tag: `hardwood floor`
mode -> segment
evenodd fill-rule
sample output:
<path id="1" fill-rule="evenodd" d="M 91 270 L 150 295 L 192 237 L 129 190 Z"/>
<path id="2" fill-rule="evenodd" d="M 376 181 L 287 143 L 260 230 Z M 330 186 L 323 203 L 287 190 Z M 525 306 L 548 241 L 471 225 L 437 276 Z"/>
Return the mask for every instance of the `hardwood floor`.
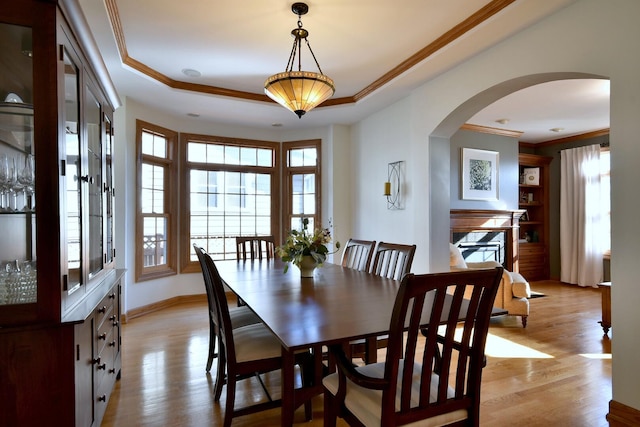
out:
<path id="1" fill-rule="evenodd" d="M 587 426 L 592 427 L 609 426 L 605 418 L 611 398 L 611 342 L 597 322 L 601 320 L 600 289 L 574 287 L 550 281 L 532 283 L 532 290 L 544 293 L 546 297 L 531 299 L 531 311 L 527 328 L 523 329 L 518 317 L 507 316 L 493 319 L 487 349 L 488 363 L 483 375 L 481 415 L 481 426 Z M 213 376 L 205 373 L 208 344 L 208 321 L 206 303 L 189 303 L 136 318 L 123 326 L 123 360 L 122 377 L 112 394 L 102 426 L 195 426 L 222 425 L 224 401 L 224 392 L 220 403 L 214 403 L 211 394 Z M 279 408 L 234 419 L 233 426 L 264 426 L 279 425 Z M 238 388 L 238 406 L 264 397 L 264 393 L 255 379 Z M 296 413 L 296 423 L 312 426 L 322 426 L 322 396 L 313 401 L 314 421 L 305 423 L 302 407 Z M 279 376 L 272 375 L 264 382 L 278 396 Z"/>

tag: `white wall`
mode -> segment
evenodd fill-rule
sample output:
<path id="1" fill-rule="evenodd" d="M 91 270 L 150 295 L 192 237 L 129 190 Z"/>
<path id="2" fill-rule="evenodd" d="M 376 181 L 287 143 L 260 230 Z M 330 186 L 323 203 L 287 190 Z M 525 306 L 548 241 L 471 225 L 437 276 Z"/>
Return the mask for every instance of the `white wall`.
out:
<path id="1" fill-rule="evenodd" d="M 636 245 L 640 232 L 635 219 L 640 202 L 636 187 L 640 181 L 638 129 L 636 124 L 640 115 L 640 58 L 631 52 L 637 52 L 640 28 L 635 21 L 640 14 L 640 2 L 633 0 L 617 0 L 610 2 L 595 0 L 582 0 L 434 79 L 413 92 L 410 97 L 359 123 L 352 134 L 354 147 L 354 161 L 379 165 L 391 160 L 389 147 L 385 146 L 389 138 L 381 129 L 391 129 L 403 142 L 393 145 L 393 158 L 411 159 L 412 168 L 409 174 L 410 212 L 402 213 L 402 220 L 385 212 L 374 211 L 371 200 L 374 195 L 366 191 L 372 180 L 372 173 L 361 170 L 354 184 L 355 190 L 367 195 L 354 209 L 354 215 L 361 223 L 361 230 L 377 230 L 399 240 L 414 241 L 419 249 L 414 266 L 414 272 L 442 269 L 446 260 L 448 231 L 449 189 L 446 185 L 429 185 L 430 181 L 440 183 L 443 175 L 448 172 L 449 158 L 441 146 L 463 122 L 490 102 L 516 89 L 573 73 L 611 78 L 612 221 L 612 241 L 613 320 L 615 338 L 613 342 L 613 400 L 640 409 L 639 335 L 634 330 L 640 322 L 640 296 L 636 276 Z M 442 156 L 442 160 L 430 158 L 429 153 Z M 425 231 L 425 219 L 430 222 Z"/>
<path id="2" fill-rule="evenodd" d="M 491 102 L 515 90 L 540 82 L 573 76 L 599 76 L 611 79 L 612 221 L 612 293 L 614 334 L 613 347 L 613 400 L 640 409 L 639 337 L 635 329 L 640 322 L 640 294 L 636 279 L 637 247 L 640 232 L 636 218 L 640 203 L 636 187 L 640 181 L 638 129 L 636 124 L 640 115 L 640 58 L 637 54 L 640 29 L 636 22 L 640 14 L 640 0 L 580 0 L 515 36 L 450 70 L 415 90 L 410 96 L 352 126 L 280 134 L 225 126 L 206 126 L 198 131 L 197 122 L 170 118 L 128 102 L 122 114 L 116 113 L 116 136 L 118 141 L 126 140 L 128 148 L 117 152 L 118 165 L 125 165 L 126 173 L 118 176 L 118 189 L 124 188 L 126 208 L 120 205 L 118 211 L 118 238 L 124 241 L 124 266 L 133 266 L 133 200 L 135 168 L 134 149 L 135 117 L 177 130 L 249 138 L 280 140 L 323 138 L 323 159 L 325 219 L 332 217 L 342 239 L 349 236 L 387 241 L 414 243 L 418 246 L 413 271 L 419 273 L 446 269 L 449 226 L 449 162 L 448 139 L 468 118 Z M 125 310 L 180 294 L 201 293 L 199 282 L 185 275 L 158 281 L 134 284 L 131 270 L 127 277 Z M 382 194 L 382 183 L 386 180 L 387 164 L 399 160 L 406 161 L 405 210 L 390 211 Z M 334 190 L 332 199 L 328 187 Z"/>

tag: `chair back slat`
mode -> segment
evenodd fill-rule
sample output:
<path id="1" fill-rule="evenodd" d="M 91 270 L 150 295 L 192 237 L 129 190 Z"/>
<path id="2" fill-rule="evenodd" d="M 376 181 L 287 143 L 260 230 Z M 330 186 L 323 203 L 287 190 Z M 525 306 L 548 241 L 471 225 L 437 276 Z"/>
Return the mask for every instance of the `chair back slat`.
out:
<path id="1" fill-rule="evenodd" d="M 484 364 L 484 352 L 493 302 L 502 276 L 502 268 L 419 275 L 409 274 L 403 277 L 394 307 L 389 330 L 389 342 L 384 377 L 388 384 L 398 384 L 401 386 L 383 388 L 382 401 L 382 425 L 394 425 L 417 421 L 460 409 L 466 409 L 471 420 L 478 419 L 481 375 Z M 426 328 L 419 327 L 424 323 L 423 311 L 429 309 L 429 325 L 440 325 Z M 466 286 L 472 286 L 473 292 L 465 297 Z M 418 341 L 421 334 L 425 337 L 423 348 Z M 432 380 L 437 382 L 435 391 L 432 387 Z M 416 387 L 416 376 L 421 383 Z"/>
<path id="2" fill-rule="evenodd" d="M 404 276 L 410 272 L 412 263 L 416 249 L 416 245 L 409 245 L 380 242 L 376 248 L 371 273 L 391 279 L 401 280 Z"/>
<path id="3" fill-rule="evenodd" d="M 275 251 L 275 241 L 273 236 L 238 236 L 236 239 L 236 255 L 238 260 L 252 260 L 273 259 Z"/>
<path id="4" fill-rule="evenodd" d="M 370 266 L 376 242 L 367 240 L 349 239 L 344 247 L 341 264 L 344 267 L 367 272 L 370 270 Z"/>

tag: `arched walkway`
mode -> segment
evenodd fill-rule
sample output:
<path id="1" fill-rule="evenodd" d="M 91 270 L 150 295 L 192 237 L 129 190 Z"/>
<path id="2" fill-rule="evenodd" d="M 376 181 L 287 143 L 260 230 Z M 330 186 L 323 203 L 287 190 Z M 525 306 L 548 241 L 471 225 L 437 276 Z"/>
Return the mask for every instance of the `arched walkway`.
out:
<path id="1" fill-rule="evenodd" d="M 557 80 L 578 79 L 602 79 L 607 77 L 587 73 L 573 72 L 558 72 L 528 75 L 512 79 L 493 86 L 470 98 L 455 109 L 437 126 L 429 137 L 430 181 L 437 184 L 430 186 L 430 198 L 433 208 L 431 212 L 430 237 L 430 264 L 434 270 L 443 270 L 448 268 L 448 251 L 444 250 L 449 239 L 450 181 L 450 158 L 449 143 L 450 139 L 466 121 L 480 111 L 494 102 L 510 94 L 522 89 L 539 84 Z"/>

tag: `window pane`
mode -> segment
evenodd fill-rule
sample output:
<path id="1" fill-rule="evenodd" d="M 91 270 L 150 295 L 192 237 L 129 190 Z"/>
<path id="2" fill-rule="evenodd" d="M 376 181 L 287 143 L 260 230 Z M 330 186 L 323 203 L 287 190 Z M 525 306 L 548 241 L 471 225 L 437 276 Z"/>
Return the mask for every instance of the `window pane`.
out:
<path id="1" fill-rule="evenodd" d="M 303 193 L 303 183 L 304 175 L 293 175 L 292 178 L 292 192 L 294 195 Z"/>
<path id="2" fill-rule="evenodd" d="M 153 134 L 143 131 L 142 134 L 142 153 L 148 155 L 153 155 Z"/>
<path id="3" fill-rule="evenodd" d="M 304 209 L 303 213 L 306 215 L 314 215 L 315 213 L 316 199 L 314 194 L 308 195 L 308 194 L 304 196 Z"/>
<path id="4" fill-rule="evenodd" d="M 144 259 L 143 263 L 144 267 L 163 265 L 167 263 L 167 237 L 166 222 L 165 218 L 147 217 L 143 219 L 144 236 L 143 234 L 143 245 Z"/>
<path id="5" fill-rule="evenodd" d="M 235 165 L 240 164 L 240 148 L 236 146 L 226 146 L 225 148 L 225 152 L 224 163 L 226 164 L 230 164 Z"/>
<path id="6" fill-rule="evenodd" d="M 293 149 L 289 151 L 289 166 L 292 167 L 299 167 L 304 165 L 303 151 L 299 149 Z"/>
<path id="7" fill-rule="evenodd" d="M 166 137 L 147 131 L 142 130 L 142 154 L 149 155 L 162 158 L 167 158 L 167 153 L 168 145 Z"/>
<path id="8" fill-rule="evenodd" d="M 268 218 L 271 214 L 271 197 L 268 195 L 257 195 L 255 198 L 255 207 L 256 215 L 266 217 Z"/>
<path id="9" fill-rule="evenodd" d="M 267 174 L 256 174 L 256 194 L 271 195 L 271 176 Z"/>
<path id="10" fill-rule="evenodd" d="M 207 156 L 207 146 L 204 144 L 189 142 L 187 148 L 187 160 L 190 162 L 204 162 Z"/>
<path id="11" fill-rule="evenodd" d="M 142 178 L 141 176 L 142 186 L 140 190 L 141 194 L 141 209 L 143 213 L 164 213 L 165 191 L 164 193 L 165 167 L 144 163 L 143 162 L 141 170 Z"/>
<path id="12" fill-rule="evenodd" d="M 153 153 L 156 157 L 160 157 L 165 158 L 168 156 L 166 155 L 167 149 L 167 143 L 166 139 L 155 134 L 154 139 L 153 149 Z"/>
<path id="13" fill-rule="evenodd" d="M 247 147 L 241 147 L 240 150 L 240 164 L 244 165 L 248 165 L 255 166 L 257 163 L 256 154 L 256 150 L 255 148 Z"/>
<path id="14" fill-rule="evenodd" d="M 289 151 L 289 167 L 314 166 L 317 164 L 317 150 L 314 148 L 302 148 L 300 149 L 293 149 Z"/>
<path id="15" fill-rule="evenodd" d="M 258 166 L 267 167 L 273 167 L 273 150 L 269 149 L 257 149 L 257 164 Z"/>
<path id="16" fill-rule="evenodd" d="M 207 152 L 206 159 L 207 163 L 212 163 L 223 164 L 225 163 L 224 154 L 224 146 L 216 144 L 207 144 Z"/>
<path id="17" fill-rule="evenodd" d="M 315 166 L 317 161 L 317 150 L 314 148 L 306 148 L 303 150 L 304 160 L 304 166 Z"/>
<path id="18" fill-rule="evenodd" d="M 292 198 L 292 214 L 295 215 L 299 215 L 304 213 L 304 202 L 303 204 L 304 199 L 303 196 L 297 195 L 293 195 Z"/>

